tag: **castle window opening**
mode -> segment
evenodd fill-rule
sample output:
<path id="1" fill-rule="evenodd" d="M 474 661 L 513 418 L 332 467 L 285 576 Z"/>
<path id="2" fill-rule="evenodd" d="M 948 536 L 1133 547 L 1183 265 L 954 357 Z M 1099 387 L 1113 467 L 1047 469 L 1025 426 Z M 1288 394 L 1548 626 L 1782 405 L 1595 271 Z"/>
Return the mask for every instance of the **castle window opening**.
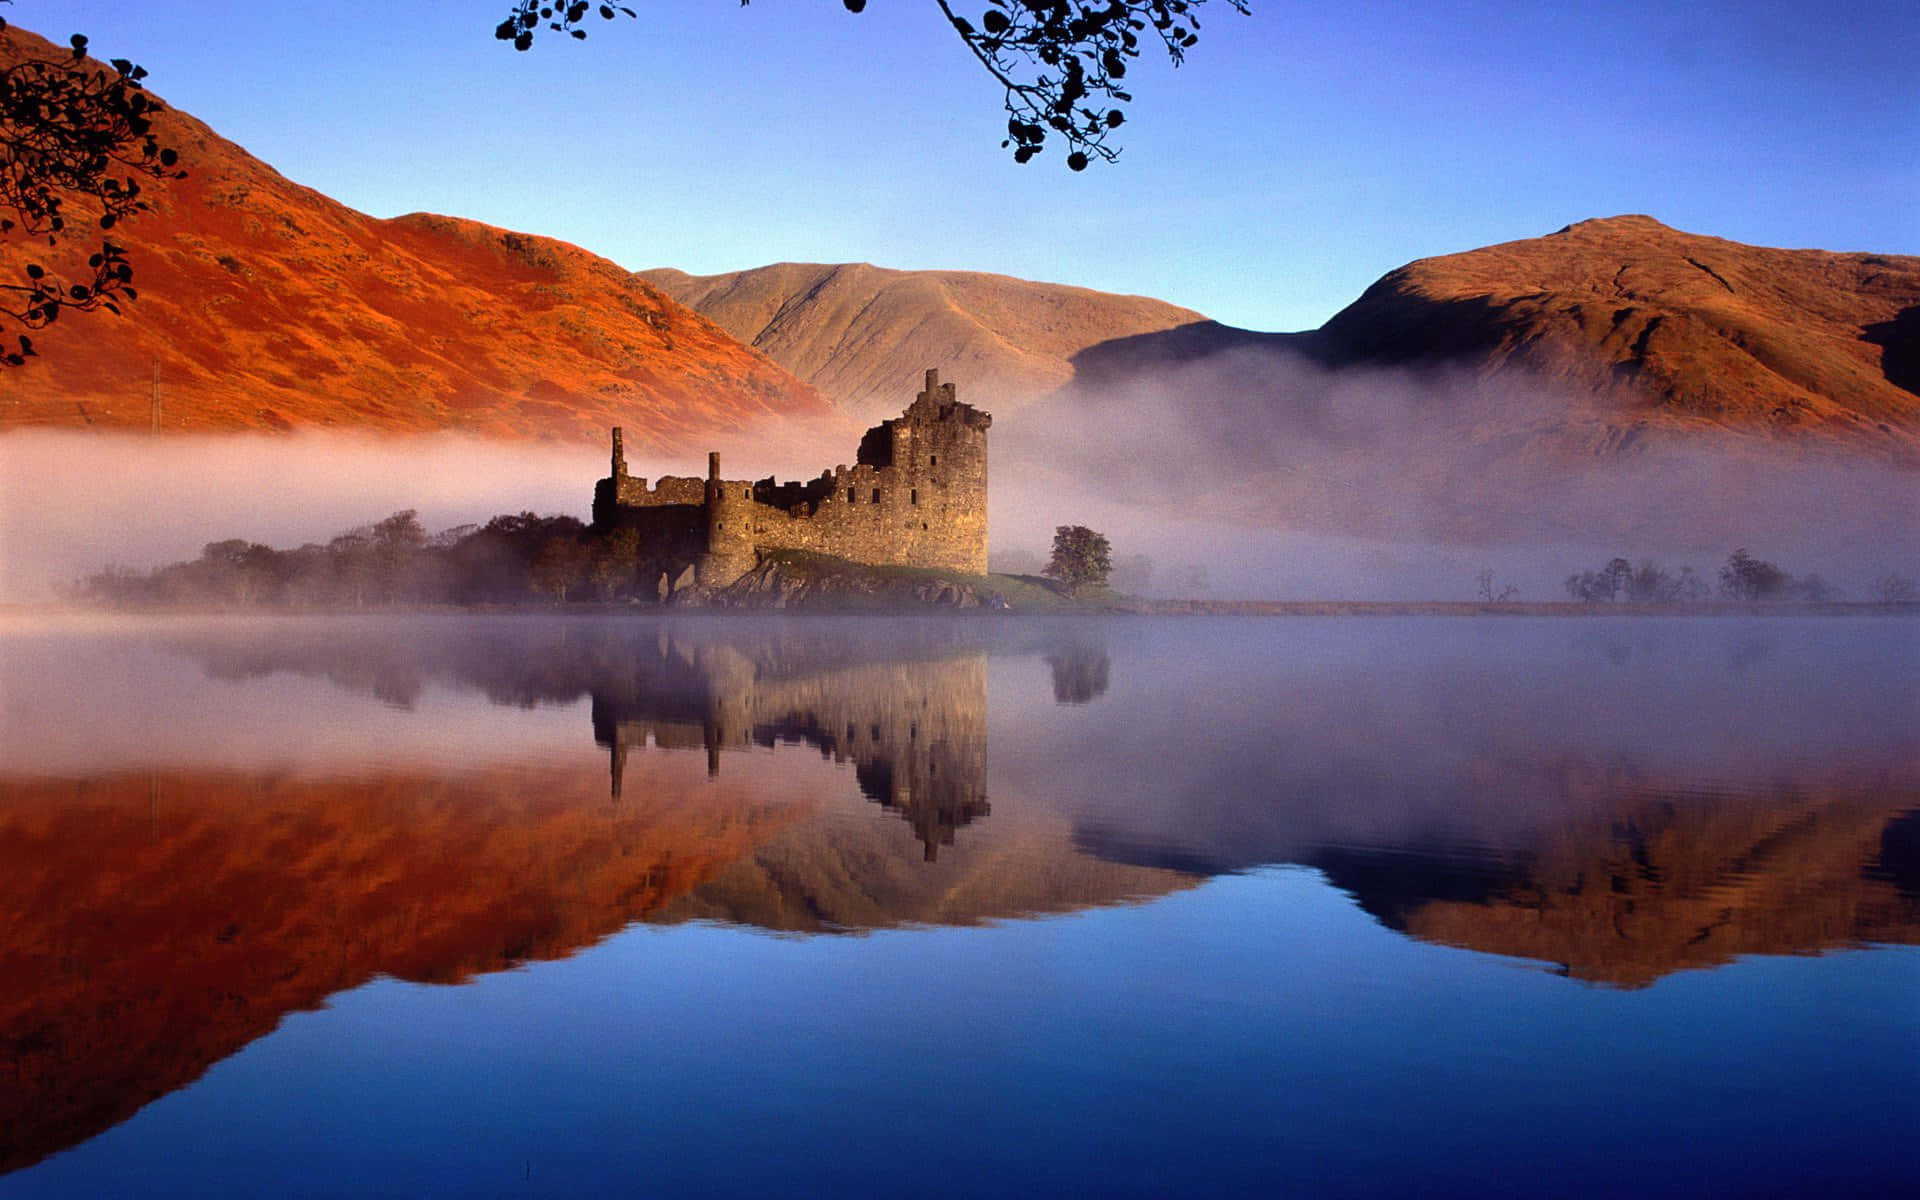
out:
<path id="1" fill-rule="evenodd" d="M 910 503 L 917 505 L 918 499 L 918 489 L 910 489 Z"/>
<path id="2" fill-rule="evenodd" d="M 751 487 L 747 489 L 743 489 L 743 498 L 750 499 L 752 498 L 752 492 Z"/>
<path id="3" fill-rule="evenodd" d="M 881 503 L 882 497 L 882 493 L 881 489 L 876 487 L 872 491 L 872 503 L 876 504 Z"/>
<path id="4" fill-rule="evenodd" d="M 938 462 L 938 454 L 931 454 L 929 460 L 929 466 L 937 466 Z"/>
<path id="5" fill-rule="evenodd" d="M 857 503 L 857 494 L 855 489 L 849 488 L 847 492 L 847 503 L 852 504 Z"/>

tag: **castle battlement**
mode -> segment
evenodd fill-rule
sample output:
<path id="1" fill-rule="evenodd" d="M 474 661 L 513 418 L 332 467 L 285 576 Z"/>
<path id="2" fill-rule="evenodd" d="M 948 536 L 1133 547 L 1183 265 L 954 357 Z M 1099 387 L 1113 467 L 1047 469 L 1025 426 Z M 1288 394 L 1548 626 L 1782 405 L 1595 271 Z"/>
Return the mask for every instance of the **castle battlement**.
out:
<path id="1" fill-rule="evenodd" d="M 632 527 L 640 534 L 639 569 L 662 597 L 693 582 L 722 588 L 752 569 L 765 550 L 800 549 L 874 565 L 905 565 L 984 575 L 987 555 L 987 433 L 992 416 L 958 400 L 955 387 L 929 369 L 923 389 L 901 415 L 869 429 L 861 439 L 853 465 L 839 465 L 809 481 L 731 480 L 721 478 L 719 454 L 710 453 L 706 478 L 663 476 L 653 485 L 627 474 L 621 429 L 613 430 L 611 474 L 596 485 L 593 517 L 596 528 Z"/>

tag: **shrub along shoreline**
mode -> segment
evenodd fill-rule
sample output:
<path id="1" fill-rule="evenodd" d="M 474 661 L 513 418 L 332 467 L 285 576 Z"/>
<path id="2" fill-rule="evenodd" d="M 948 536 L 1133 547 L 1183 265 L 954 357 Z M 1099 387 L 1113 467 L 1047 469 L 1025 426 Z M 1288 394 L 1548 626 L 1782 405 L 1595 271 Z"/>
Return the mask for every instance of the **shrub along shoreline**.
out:
<path id="1" fill-rule="evenodd" d="M 284 551 L 236 538 L 207 544 L 198 558 L 143 571 L 109 567 L 74 584 L 65 599 L 73 606 L 128 611 L 231 611 L 237 609 L 304 612 L 511 611 L 627 612 L 656 609 L 870 611 L 955 610 L 1193 615 L 1819 615 L 1920 612 L 1920 586 L 1903 574 L 1885 574 L 1874 581 L 1868 602 L 1852 602 L 1818 575 L 1796 576 L 1739 548 L 1717 572 L 1717 589 L 1688 566 L 1670 570 L 1644 558 L 1636 565 L 1624 556 L 1566 578 L 1567 601 L 1528 601 L 1481 571 L 1477 601 L 1250 601 L 1144 598 L 1029 574 L 968 574 L 917 568 L 866 565 L 798 551 L 771 552 L 752 573 L 727 589 L 685 589 L 664 604 L 638 586 L 636 537 L 631 530 L 598 531 L 569 516 L 506 515 L 429 536 L 409 509 L 321 542 Z"/>

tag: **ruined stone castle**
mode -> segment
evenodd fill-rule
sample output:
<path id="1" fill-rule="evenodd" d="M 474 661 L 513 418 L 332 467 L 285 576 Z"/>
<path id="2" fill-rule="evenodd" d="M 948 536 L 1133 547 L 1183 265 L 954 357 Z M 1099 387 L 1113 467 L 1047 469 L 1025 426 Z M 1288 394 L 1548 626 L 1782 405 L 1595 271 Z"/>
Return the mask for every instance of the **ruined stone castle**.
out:
<path id="1" fill-rule="evenodd" d="M 807 482 L 723 480 L 717 453 L 709 454 L 707 478 L 665 476 L 653 484 L 627 474 L 620 428 L 613 429 L 611 475 L 596 484 L 592 516 L 597 529 L 633 528 L 638 532 L 641 588 L 663 598 L 689 586 L 726 587 L 754 568 L 764 550 L 804 550 L 866 564 L 914 566 L 984 575 L 987 556 L 987 434 L 991 415 L 956 400 L 954 384 L 940 384 L 936 370 L 927 370 L 925 388 L 903 414 L 865 432 L 852 466 L 840 465 Z"/>

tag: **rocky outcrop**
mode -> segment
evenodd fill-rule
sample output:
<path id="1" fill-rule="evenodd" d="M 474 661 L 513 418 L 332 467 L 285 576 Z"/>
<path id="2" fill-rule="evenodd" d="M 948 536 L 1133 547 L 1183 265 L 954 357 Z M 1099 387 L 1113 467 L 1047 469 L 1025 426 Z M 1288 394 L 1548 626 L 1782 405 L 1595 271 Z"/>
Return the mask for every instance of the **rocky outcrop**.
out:
<path id="1" fill-rule="evenodd" d="M 882 609 L 1004 609 L 1007 599 L 978 579 L 907 568 L 872 567 L 823 556 L 783 553 L 763 557 L 756 566 L 727 587 L 678 593 L 675 602 L 691 606 L 750 609 L 867 610 Z"/>

